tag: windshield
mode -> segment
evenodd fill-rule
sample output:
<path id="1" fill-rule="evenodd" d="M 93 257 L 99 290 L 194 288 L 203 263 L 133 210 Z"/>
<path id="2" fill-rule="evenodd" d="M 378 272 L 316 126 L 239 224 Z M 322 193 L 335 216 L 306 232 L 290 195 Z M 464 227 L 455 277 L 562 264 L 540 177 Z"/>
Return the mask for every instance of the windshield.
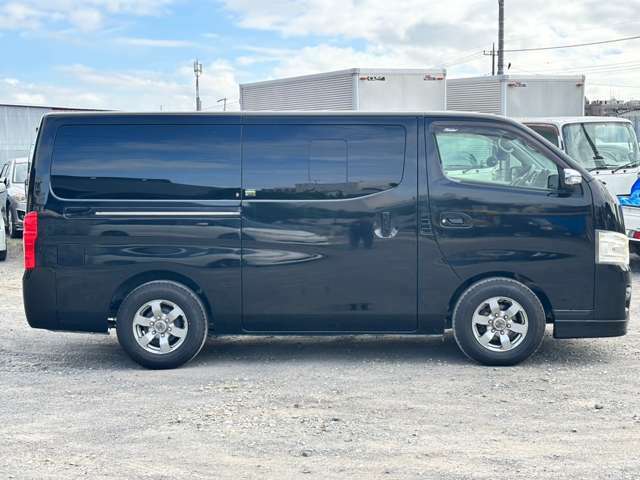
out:
<path id="1" fill-rule="evenodd" d="M 631 125 L 626 123 L 616 122 L 606 122 L 594 123 L 582 123 L 565 125 L 563 129 L 564 139 L 567 153 L 576 161 L 589 170 L 625 168 L 637 167 L 640 163 L 637 140 Z"/>
<path id="2" fill-rule="evenodd" d="M 14 168 L 13 179 L 13 183 L 25 183 L 27 175 L 28 169 L 28 163 L 16 163 Z"/>

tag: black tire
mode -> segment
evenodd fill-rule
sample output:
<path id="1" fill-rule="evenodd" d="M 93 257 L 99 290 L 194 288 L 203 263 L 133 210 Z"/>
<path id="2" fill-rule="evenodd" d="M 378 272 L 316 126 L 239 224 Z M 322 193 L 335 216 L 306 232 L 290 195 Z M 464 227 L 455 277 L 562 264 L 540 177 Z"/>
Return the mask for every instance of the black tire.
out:
<path id="1" fill-rule="evenodd" d="M 7 256 L 7 249 L 0 251 L 0 261 L 5 261 Z"/>
<path id="2" fill-rule="evenodd" d="M 14 239 L 19 237 L 21 232 L 17 229 L 15 216 L 13 212 L 13 210 L 9 210 L 9 226 L 8 233 L 10 237 Z"/>
<path id="3" fill-rule="evenodd" d="M 537 295 L 530 289 L 521 283 L 511 279 L 501 278 L 490 278 L 479 282 L 468 288 L 460 297 L 453 312 L 453 330 L 456 341 L 463 353 L 471 359 L 486 365 L 499 366 L 508 366 L 517 364 L 527 359 L 537 351 L 543 341 L 546 324 L 546 317 L 544 309 Z M 514 341 L 512 349 L 504 351 L 494 351 L 489 348 L 503 348 L 510 343 L 502 344 L 498 330 L 492 340 L 498 345 L 483 346 L 477 337 L 474 329 L 484 328 L 485 335 L 492 335 L 487 330 L 493 331 L 490 326 L 485 327 L 474 325 L 473 319 L 474 315 L 484 302 L 497 297 L 506 299 L 504 303 L 500 303 L 500 308 L 506 310 L 510 299 L 518 303 L 526 315 L 526 321 L 521 312 L 513 323 L 519 322 L 527 324 L 528 328 L 523 337 L 518 339 L 518 334 L 508 329 L 503 330 L 508 336 L 512 335 L 518 343 Z"/>
<path id="4" fill-rule="evenodd" d="M 208 330 L 208 318 L 202 303 L 195 293 L 185 286 L 175 282 L 167 281 L 154 281 L 145 284 L 135 289 L 124 299 L 117 313 L 116 326 L 118 340 L 122 347 L 135 362 L 149 369 L 169 369 L 176 368 L 192 360 L 202 349 L 207 338 Z M 156 300 L 164 300 L 173 303 L 183 311 L 186 318 L 180 321 L 187 322 L 187 331 L 182 342 L 175 350 L 165 353 L 155 353 L 147 351 L 138 343 L 134 329 L 134 318 L 140 309 L 150 302 Z"/>

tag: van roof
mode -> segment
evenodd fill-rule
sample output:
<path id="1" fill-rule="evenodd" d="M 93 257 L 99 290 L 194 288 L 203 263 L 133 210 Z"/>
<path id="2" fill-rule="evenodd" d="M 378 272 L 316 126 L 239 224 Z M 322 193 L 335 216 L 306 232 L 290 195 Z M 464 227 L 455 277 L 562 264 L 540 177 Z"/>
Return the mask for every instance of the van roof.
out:
<path id="1" fill-rule="evenodd" d="M 180 116 L 207 117 L 261 117 L 272 116 L 279 117 L 314 116 L 321 117 L 325 116 L 342 117 L 375 117 L 379 116 L 398 117 L 449 117 L 453 118 L 462 117 L 473 119 L 490 119 L 515 123 L 513 119 L 497 115 L 474 112 L 454 111 L 434 111 L 430 112 L 418 111 L 406 111 L 297 111 L 246 111 L 224 112 L 51 112 L 44 115 L 45 118 L 73 118 L 84 117 L 89 118 L 130 117 L 135 116 L 170 117 Z"/>
<path id="2" fill-rule="evenodd" d="M 100 112 L 96 111 L 78 112 L 50 112 L 45 114 L 45 116 L 69 116 L 73 117 L 82 116 L 456 116 L 465 115 L 481 117 L 506 118 L 491 114 L 486 114 L 475 112 L 453 111 L 435 111 L 431 112 L 417 111 L 332 111 L 328 110 L 310 111 L 297 110 L 275 111 L 238 111 L 216 112 L 170 112 L 166 111 L 160 112 L 122 112 L 106 111 Z"/>

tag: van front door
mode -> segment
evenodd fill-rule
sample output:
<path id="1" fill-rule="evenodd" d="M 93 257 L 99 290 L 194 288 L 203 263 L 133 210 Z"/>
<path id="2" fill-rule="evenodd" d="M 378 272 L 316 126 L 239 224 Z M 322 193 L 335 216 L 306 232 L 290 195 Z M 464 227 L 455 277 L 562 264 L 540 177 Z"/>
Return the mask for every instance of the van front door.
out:
<path id="1" fill-rule="evenodd" d="M 243 330 L 255 332 L 407 332 L 416 329 L 417 236 L 416 195 L 417 120 L 413 118 L 281 117 L 246 117 L 243 132 L 242 269 L 243 301 Z"/>
<path id="2" fill-rule="evenodd" d="M 466 122 L 438 121 L 425 128 L 429 153 L 429 184 L 432 218 L 438 242 L 448 262 L 464 282 L 487 275 L 512 276 L 543 291 L 557 315 L 566 310 L 580 310 L 579 315 L 585 315 L 593 309 L 594 250 L 591 194 L 587 183 L 575 187 L 570 191 L 561 191 L 558 187 L 561 160 L 546 145 L 514 126 L 499 122 L 483 121 Z"/>

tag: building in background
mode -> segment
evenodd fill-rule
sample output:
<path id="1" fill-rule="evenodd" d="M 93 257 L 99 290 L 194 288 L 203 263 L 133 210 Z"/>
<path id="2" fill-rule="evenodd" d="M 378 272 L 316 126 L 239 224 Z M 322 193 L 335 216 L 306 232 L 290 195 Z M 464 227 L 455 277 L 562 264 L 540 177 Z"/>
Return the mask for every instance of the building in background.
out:
<path id="1" fill-rule="evenodd" d="M 27 157 L 29 153 L 31 146 L 35 140 L 38 127 L 41 119 L 44 114 L 55 111 L 88 111 L 84 109 L 78 109 L 55 107 L 0 104 L 0 166 L 14 158 Z"/>
<path id="2" fill-rule="evenodd" d="M 310 111 L 441 111 L 446 109 L 446 69 L 357 69 L 344 70 L 240 85 L 240 103 L 242 111 L 289 111 L 293 110 Z"/>

